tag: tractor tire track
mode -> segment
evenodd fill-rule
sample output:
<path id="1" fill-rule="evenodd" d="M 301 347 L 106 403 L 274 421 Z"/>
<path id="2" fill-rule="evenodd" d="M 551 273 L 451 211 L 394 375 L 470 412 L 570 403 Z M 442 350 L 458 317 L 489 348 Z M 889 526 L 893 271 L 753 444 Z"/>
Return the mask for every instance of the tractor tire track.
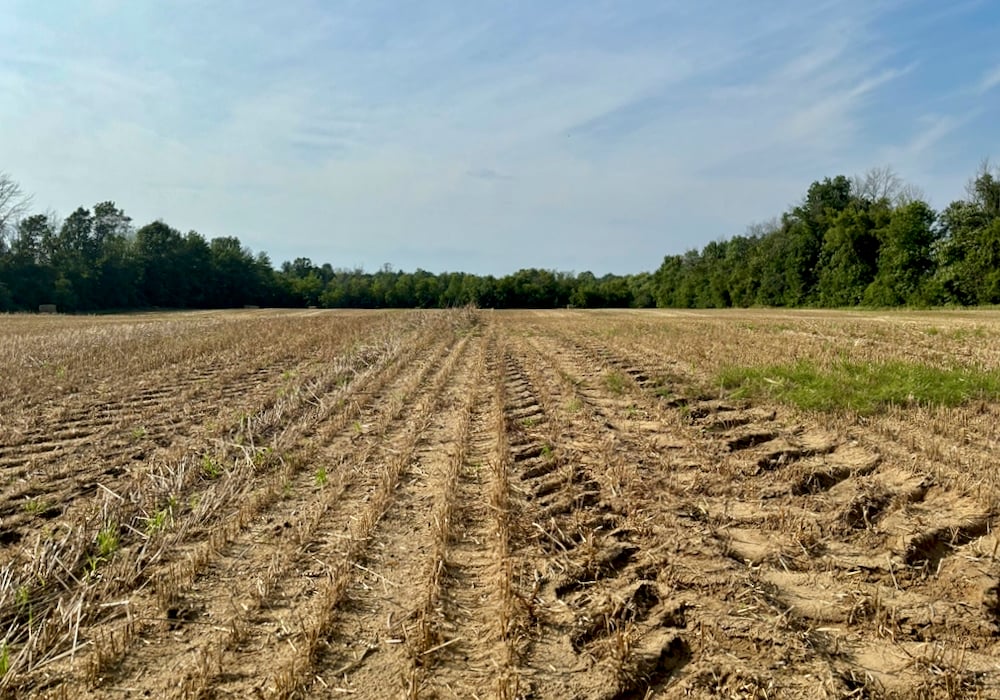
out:
<path id="1" fill-rule="evenodd" d="M 359 387 L 361 403 L 341 400 L 344 410 L 318 422 L 308 414 L 299 419 L 298 440 L 308 435 L 309 441 L 298 448 L 291 446 L 293 467 L 277 472 L 274 478 L 234 502 L 260 505 L 250 510 L 242 508 L 231 536 L 198 538 L 188 534 L 185 540 L 171 545 L 171 561 L 183 562 L 179 570 L 168 561 L 150 573 L 155 583 L 155 596 L 144 605 L 137 600 L 133 608 L 149 610 L 138 617 L 147 623 L 145 633 L 162 642 L 184 640 L 187 646 L 178 658 L 187 662 L 186 674 L 172 676 L 161 682 L 144 676 L 143 683 L 174 691 L 192 692 L 212 679 L 207 663 L 241 640 L 241 630 L 245 627 L 244 614 L 265 609 L 286 578 L 311 565 L 300 560 L 304 557 L 313 560 L 306 548 L 308 538 L 333 510 L 347 506 L 366 492 L 356 483 L 358 466 L 342 456 L 363 445 L 356 455 L 363 465 L 372 459 L 374 446 L 366 431 L 387 428 L 400 417 L 401 401 L 417 392 L 445 355 L 445 344 L 439 340 L 435 343 L 418 342 L 412 345 L 420 371 L 401 372 L 410 365 L 391 361 Z M 148 669 L 149 654 L 163 655 L 147 643 L 140 658 L 115 659 L 114 667 Z M 390 383 L 376 388 L 386 377 Z M 208 624 L 210 632 L 197 632 Z M 98 682 L 107 688 L 109 678 Z M 159 638 L 165 630 L 173 634 Z M 111 681 L 121 674 L 111 673 Z M 340 502 L 344 494 L 352 496 Z"/>

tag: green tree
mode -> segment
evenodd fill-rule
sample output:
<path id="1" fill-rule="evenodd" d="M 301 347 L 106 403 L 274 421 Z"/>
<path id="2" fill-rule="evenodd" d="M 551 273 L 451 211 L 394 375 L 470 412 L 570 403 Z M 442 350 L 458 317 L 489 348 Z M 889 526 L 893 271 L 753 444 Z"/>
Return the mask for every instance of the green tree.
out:
<path id="1" fill-rule="evenodd" d="M 965 304 L 991 304 L 1000 302 L 1000 177 L 990 171 L 985 162 L 967 187 L 968 199 L 952 202 L 940 215 L 940 242 L 938 246 L 937 272 L 932 281 L 933 299 L 937 301 Z"/>
<path id="2" fill-rule="evenodd" d="M 927 203 L 918 200 L 897 208 L 892 212 L 889 224 L 876 232 L 880 242 L 875 278 L 865 291 L 865 303 L 883 306 L 926 303 L 928 299 L 927 285 L 935 267 L 934 246 L 937 240 L 937 233 L 934 228 L 936 214 Z"/>
<path id="3" fill-rule="evenodd" d="M 16 232 L 10 246 L 8 267 L 3 276 L 7 283 L 9 296 L 7 308 L 34 310 L 42 303 L 54 303 L 53 295 L 56 276 L 55 271 L 44 252 L 43 242 L 50 242 L 55 239 L 57 227 L 56 222 L 48 215 L 37 214 L 21 219 L 16 226 Z"/>
<path id="4" fill-rule="evenodd" d="M 262 268 L 249 250 L 243 246 L 237 237 L 219 237 L 211 240 L 209 245 L 211 265 L 211 277 L 213 284 L 209 301 L 213 307 L 222 308 L 240 307 L 249 304 L 260 304 L 270 291 L 267 287 L 267 282 L 262 273 Z"/>
<path id="5" fill-rule="evenodd" d="M 186 269 L 187 247 L 186 242 L 180 232 L 159 220 L 139 228 L 135 235 L 135 254 L 140 273 L 139 295 L 144 304 L 155 307 L 174 308 L 183 308 L 189 306 L 190 301 L 187 286 L 192 270 Z"/>
<path id="6" fill-rule="evenodd" d="M 98 282 L 93 298 L 94 308 L 134 308 L 139 302 L 139 280 L 141 274 L 137 263 L 132 254 L 132 243 L 133 231 L 130 218 L 112 202 L 107 201 L 98 204 L 93 208 L 92 235 L 96 258 L 95 262 Z"/>
<path id="7" fill-rule="evenodd" d="M 48 243 L 51 264 L 57 270 L 56 291 L 56 302 L 62 309 L 70 311 L 98 309 L 100 280 L 99 254 L 100 249 L 93 235 L 93 216 L 89 209 L 79 207 L 63 223 L 55 239 Z"/>
<path id="8" fill-rule="evenodd" d="M 873 204 L 857 200 L 845 209 L 837 213 L 825 235 L 819 268 L 818 283 L 819 302 L 824 306 L 847 306 L 859 304 L 863 301 L 866 289 L 874 281 L 879 259 L 880 247 L 878 231 L 889 223 L 891 212 L 885 203 Z"/>
<path id="9" fill-rule="evenodd" d="M 784 280 L 780 292 L 780 305 L 793 306 L 806 304 L 815 299 L 819 281 L 820 260 L 826 243 L 827 233 L 834 221 L 854 200 L 851 183 L 846 176 L 840 175 L 812 183 L 803 202 L 782 218 L 783 235 L 776 252 L 779 256 L 771 262 L 782 267 Z"/>

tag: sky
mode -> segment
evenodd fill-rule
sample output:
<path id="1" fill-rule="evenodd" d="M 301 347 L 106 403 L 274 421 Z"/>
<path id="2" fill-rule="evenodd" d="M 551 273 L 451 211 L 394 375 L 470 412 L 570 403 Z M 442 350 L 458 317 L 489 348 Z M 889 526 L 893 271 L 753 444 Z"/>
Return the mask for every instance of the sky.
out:
<path id="1" fill-rule="evenodd" d="M 599 274 L 655 270 L 666 256 L 739 234 L 797 204 L 812 181 L 888 165 L 939 209 L 960 196 L 984 158 L 1000 159 L 1000 4 L 992 0 L 754 0 L 395 0 L 0 0 L 0 168 L 34 196 L 34 209 L 64 215 L 112 199 L 140 226 L 159 218 L 183 232 L 195 229 L 206 237 L 237 236 L 255 252 L 266 251 L 275 264 L 300 257 L 338 266 L 505 274 L 527 266 Z"/>

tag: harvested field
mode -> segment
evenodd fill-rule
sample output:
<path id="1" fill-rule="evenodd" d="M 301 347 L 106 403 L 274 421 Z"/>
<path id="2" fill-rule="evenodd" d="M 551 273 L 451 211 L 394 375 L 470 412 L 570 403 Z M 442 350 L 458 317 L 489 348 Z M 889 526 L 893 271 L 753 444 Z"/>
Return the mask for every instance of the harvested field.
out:
<path id="1" fill-rule="evenodd" d="M 246 311 L 98 317 L 0 317 L 0 490 L 0 693 L 12 697 L 300 697 L 555 698 L 1000 697 L 1000 466 L 1000 314 L 995 312 L 863 313 L 748 311 L 737 312 Z"/>

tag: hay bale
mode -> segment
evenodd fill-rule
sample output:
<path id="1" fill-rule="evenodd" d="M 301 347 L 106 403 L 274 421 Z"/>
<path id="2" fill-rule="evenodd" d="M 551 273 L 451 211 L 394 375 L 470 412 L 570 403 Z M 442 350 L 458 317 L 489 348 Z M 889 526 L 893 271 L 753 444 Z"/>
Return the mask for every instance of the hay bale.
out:
<path id="1" fill-rule="evenodd" d="M 57 306 L 54 304 L 40 304 L 38 308 L 38 312 L 44 314 L 53 314 L 57 313 Z"/>

